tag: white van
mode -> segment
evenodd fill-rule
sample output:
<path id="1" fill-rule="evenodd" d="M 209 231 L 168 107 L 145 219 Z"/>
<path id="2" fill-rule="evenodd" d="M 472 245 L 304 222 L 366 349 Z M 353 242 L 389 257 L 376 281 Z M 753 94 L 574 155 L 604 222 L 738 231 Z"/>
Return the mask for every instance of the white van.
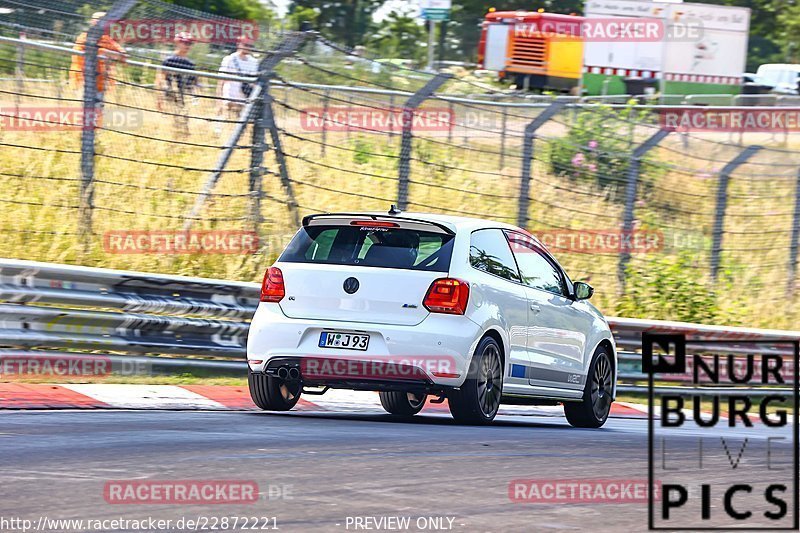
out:
<path id="1" fill-rule="evenodd" d="M 759 66 L 756 75 L 756 83 L 772 87 L 771 92 L 779 94 L 794 95 L 800 94 L 799 90 L 800 86 L 800 65 L 796 64 L 764 64 Z"/>

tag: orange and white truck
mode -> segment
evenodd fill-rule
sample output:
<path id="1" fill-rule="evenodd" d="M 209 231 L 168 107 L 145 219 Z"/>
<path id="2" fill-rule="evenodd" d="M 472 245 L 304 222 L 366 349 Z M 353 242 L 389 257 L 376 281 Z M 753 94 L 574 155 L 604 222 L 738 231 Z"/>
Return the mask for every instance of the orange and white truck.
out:
<path id="1" fill-rule="evenodd" d="M 566 92 L 577 90 L 580 84 L 583 61 L 583 42 L 579 29 L 584 17 L 541 12 L 495 11 L 487 14 L 483 23 L 478 53 L 478 62 L 484 69 L 497 71 L 502 79 L 510 79 L 521 89 L 552 90 Z"/>

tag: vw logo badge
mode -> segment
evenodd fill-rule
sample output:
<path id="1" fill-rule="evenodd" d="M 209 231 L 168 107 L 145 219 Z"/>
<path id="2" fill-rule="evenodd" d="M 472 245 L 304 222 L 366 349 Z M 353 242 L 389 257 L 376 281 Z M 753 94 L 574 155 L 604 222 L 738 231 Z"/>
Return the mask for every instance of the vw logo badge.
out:
<path id="1" fill-rule="evenodd" d="M 343 286 L 344 291 L 349 294 L 353 294 L 359 289 L 360 285 L 358 280 L 354 277 L 349 277 L 344 281 Z"/>

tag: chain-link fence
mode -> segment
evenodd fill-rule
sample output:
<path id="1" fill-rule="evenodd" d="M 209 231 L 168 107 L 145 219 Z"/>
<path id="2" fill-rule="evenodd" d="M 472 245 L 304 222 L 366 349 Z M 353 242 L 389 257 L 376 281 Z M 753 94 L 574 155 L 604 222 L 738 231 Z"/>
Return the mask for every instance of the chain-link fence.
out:
<path id="1" fill-rule="evenodd" d="M 31 259 L 255 280 L 295 231 L 300 217 L 313 211 L 386 211 L 393 202 L 408 210 L 481 217 L 521 225 L 544 240 L 575 279 L 587 279 L 597 288 L 595 300 L 604 311 L 614 314 L 794 328 L 798 317 L 796 270 L 800 216 L 799 157 L 793 149 L 792 130 L 671 132 L 661 122 L 665 108 L 649 101 L 511 95 L 463 70 L 433 74 L 412 69 L 404 62 L 369 58 L 310 33 L 281 32 L 149 0 L 120 0 L 112 5 L 90 5 L 70 0 L 0 0 L 0 145 L 4 155 L 0 170 L 0 233 L 6 255 Z M 196 39 L 184 57 L 173 41 L 179 26 L 195 33 L 211 28 L 211 39 Z M 243 33 L 253 52 L 237 56 L 258 67 L 225 69 Z M 207 239 L 190 247 L 185 239 Z"/>

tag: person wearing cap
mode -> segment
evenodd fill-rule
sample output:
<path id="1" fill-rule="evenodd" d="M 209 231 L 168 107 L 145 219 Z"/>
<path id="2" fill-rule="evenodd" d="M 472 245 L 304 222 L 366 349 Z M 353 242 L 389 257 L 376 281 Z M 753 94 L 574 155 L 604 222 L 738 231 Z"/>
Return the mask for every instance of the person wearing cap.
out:
<path id="1" fill-rule="evenodd" d="M 174 37 L 175 47 L 174 53 L 165 59 L 161 66 L 171 70 L 159 69 L 156 75 L 155 85 L 160 92 L 158 100 L 158 111 L 164 111 L 167 106 L 170 112 L 175 113 L 175 125 L 179 136 L 184 137 L 188 136 L 188 117 L 185 116 L 187 100 L 194 92 L 197 85 L 197 77 L 192 74 L 186 74 L 176 73 L 170 69 L 197 70 L 194 62 L 187 56 L 195 39 L 189 32 L 180 32 Z"/>
<path id="2" fill-rule="evenodd" d="M 125 49 L 107 34 L 103 33 L 98 41 L 98 54 L 96 83 L 98 103 L 102 103 L 105 91 L 113 86 L 114 81 L 111 77 L 112 65 L 108 62 L 115 61 L 124 62 L 127 56 Z M 77 89 L 82 88 L 84 81 L 85 62 L 84 55 L 72 55 L 69 76 L 72 86 Z M 88 32 L 83 32 L 77 38 L 73 49 L 84 54 Z M 89 22 L 90 26 L 94 26 L 107 14 L 104 12 L 94 12 Z"/>
<path id="3" fill-rule="evenodd" d="M 259 70 L 259 62 L 251 53 L 253 46 L 253 41 L 241 35 L 237 40 L 237 48 L 235 52 L 223 58 L 219 73 L 247 77 L 255 77 Z M 244 82 L 226 80 L 217 84 L 217 97 L 221 99 L 220 106 L 220 112 L 227 111 L 228 116 L 238 116 L 248 97 L 252 94 L 253 84 Z"/>

